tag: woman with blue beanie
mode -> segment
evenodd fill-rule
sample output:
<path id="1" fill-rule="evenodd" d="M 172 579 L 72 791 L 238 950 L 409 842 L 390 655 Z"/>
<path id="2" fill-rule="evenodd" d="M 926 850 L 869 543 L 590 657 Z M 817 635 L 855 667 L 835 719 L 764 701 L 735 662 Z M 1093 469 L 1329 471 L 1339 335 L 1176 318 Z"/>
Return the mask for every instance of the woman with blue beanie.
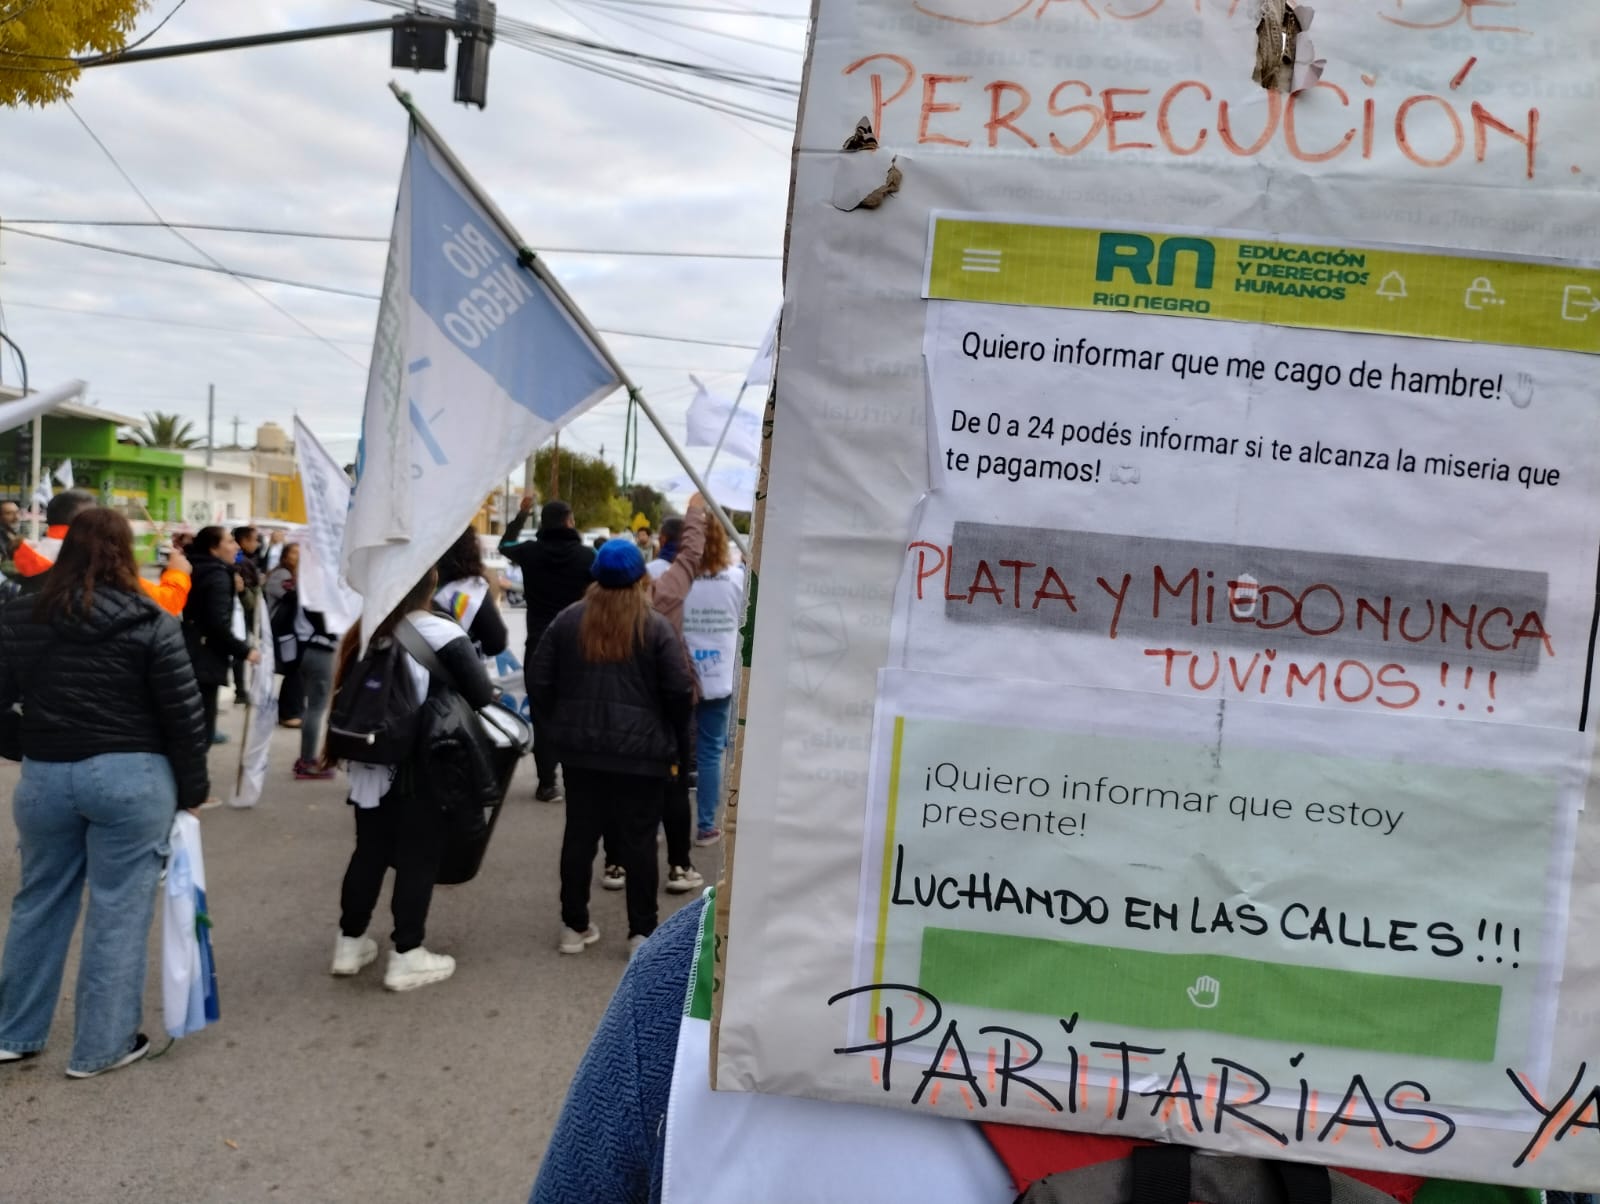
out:
<path id="1" fill-rule="evenodd" d="M 681 767 L 694 700 L 694 684 L 682 646 L 670 622 L 652 609 L 644 559 L 633 539 L 609 540 L 597 553 L 590 573 L 594 580 L 583 599 L 560 613 L 540 640 L 529 671 L 529 695 L 541 736 L 554 744 L 566 783 L 566 822 L 560 861 L 562 930 L 558 947 L 562 953 L 580 954 L 601 935 L 588 916 L 593 863 L 602 835 L 610 858 L 624 868 L 631 954 L 656 929 L 658 869 L 655 837 L 670 779 Z"/>

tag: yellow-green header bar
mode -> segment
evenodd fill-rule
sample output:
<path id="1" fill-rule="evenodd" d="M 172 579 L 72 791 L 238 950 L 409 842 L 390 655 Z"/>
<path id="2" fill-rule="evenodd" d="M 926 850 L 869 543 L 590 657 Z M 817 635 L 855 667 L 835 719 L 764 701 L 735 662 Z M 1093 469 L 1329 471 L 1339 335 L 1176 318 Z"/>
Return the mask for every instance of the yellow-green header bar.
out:
<path id="1" fill-rule="evenodd" d="M 1476 258 L 1390 247 L 1319 244 L 1243 236 L 1128 228 L 1114 230 L 934 216 L 926 294 L 927 298 L 1071 309 L 1119 310 L 1321 329 L 1445 339 L 1593 353 L 1600 352 L 1600 270 L 1559 263 Z"/>

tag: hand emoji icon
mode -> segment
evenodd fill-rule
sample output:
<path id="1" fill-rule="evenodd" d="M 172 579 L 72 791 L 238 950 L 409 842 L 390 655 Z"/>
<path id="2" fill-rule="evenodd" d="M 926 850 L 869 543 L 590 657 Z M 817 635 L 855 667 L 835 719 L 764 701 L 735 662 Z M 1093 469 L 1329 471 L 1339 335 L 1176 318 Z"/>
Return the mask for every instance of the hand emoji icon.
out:
<path id="1" fill-rule="evenodd" d="M 1220 1000 L 1220 982 L 1209 976 L 1202 976 L 1197 979 L 1195 985 L 1187 989 L 1188 999 L 1196 1008 L 1209 1009 L 1216 1007 Z"/>

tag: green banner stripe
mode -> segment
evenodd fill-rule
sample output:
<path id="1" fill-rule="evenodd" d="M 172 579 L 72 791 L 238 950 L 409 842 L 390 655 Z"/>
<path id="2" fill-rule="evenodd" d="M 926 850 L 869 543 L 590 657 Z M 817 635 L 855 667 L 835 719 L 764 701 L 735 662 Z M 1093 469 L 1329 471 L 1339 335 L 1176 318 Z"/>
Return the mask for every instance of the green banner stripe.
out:
<path id="1" fill-rule="evenodd" d="M 926 296 L 930 298 L 1054 308 L 1141 313 L 1600 353 L 1600 270 L 1563 263 L 1486 259 L 1388 247 L 1319 244 L 1215 234 L 1144 230 L 1134 227 L 1111 230 L 940 217 L 934 219 Z"/>
<path id="2" fill-rule="evenodd" d="M 945 1003 L 1056 1017 L 1078 1014 L 1088 1020 L 1154 1030 L 1200 1030 L 1282 1042 L 1487 1063 L 1495 1056 L 1501 996 L 1500 986 L 1337 970 L 1204 954 L 1170 954 L 929 927 L 923 934 L 919 985 Z M 1206 989 L 1206 978 L 1218 984 L 1214 992 Z"/>
<path id="3" fill-rule="evenodd" d="M 690 976 L 690 985 L 684 1012 L 689 1018 L 710 1021 L 713 1011 L 713 991 L 716 972 L 714 927 L 715 913 L 714 886 L 705 891 L 702 919 Z"/>

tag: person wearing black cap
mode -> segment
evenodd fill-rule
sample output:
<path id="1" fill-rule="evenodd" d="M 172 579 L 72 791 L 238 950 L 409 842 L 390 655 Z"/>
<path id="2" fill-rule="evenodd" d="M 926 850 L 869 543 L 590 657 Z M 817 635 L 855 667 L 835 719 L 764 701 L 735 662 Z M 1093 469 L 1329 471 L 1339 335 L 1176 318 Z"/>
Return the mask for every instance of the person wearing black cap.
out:
<path id="1" fill-rule="evenodd" d="M 609 857 L 625 869 L 630 955 L 656 929 L 659 874 L 655 838 L 668 786 L 685 747 L 695 691 L 692 674 L 680 640 L 669 621 L 652 608 L 644 560 L 634 540 L 624 538 L 608 541 L 595 557 L 591 573 L 594 580 L 582 601 L 562 611 L 548 627 L 530 662 L 529 695 L 541 736 L 553 744 L 566 780 L 566 822 L 560 861 L 562 930 L 558 947 L 562 953 L 580 954 L 601 936 L 589 917 L 590 884 L 599 840 L 604 836 Z"/>

